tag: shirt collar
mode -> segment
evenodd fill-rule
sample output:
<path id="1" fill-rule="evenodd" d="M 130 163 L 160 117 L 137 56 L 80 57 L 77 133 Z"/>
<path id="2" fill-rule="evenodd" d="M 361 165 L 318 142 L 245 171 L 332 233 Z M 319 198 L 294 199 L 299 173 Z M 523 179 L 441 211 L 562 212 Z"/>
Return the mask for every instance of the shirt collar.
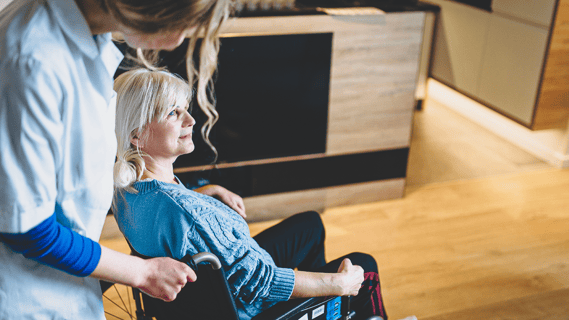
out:
<path id="1" fill-rule="evenodd" d="M 86 20 L 74 0 L 47 0 L 48 5 L 58 20 L 64 33 L 71 39 L 82 52 L 90 58 L 95 58 L 99 53 L 99 49 L 92 35 Z"/>
<path id="2" fill-rule="evenodd" d="M 96 41 L 102 55 L 106 57 L 104 61 L 105 66 L 110 76 L 113 77 L 117 69 L 124 57 L 123 53 L 120 51 L 112 41 L 112 37 L 111 33 L 105 33 L 107 34 L 98 35 Z"/>

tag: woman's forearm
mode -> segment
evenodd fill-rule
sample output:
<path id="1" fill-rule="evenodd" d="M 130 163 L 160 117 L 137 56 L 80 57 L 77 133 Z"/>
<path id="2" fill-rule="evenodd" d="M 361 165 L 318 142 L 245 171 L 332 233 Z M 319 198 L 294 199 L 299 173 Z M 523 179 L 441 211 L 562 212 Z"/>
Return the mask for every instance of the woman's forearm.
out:
<path id="1" fill-rule="evenodd" d="M 133 287 L 138 287 L 143 282 L 144 274 L 146 270 L 143 259 L 115 251 L 102 246 L 101 247 L 101 255 L 100 260 L 96 268 L 91 275 L 93 277 L 110 282 L 117 283 Z"/>
<path id="2" fill-rule="evenodd" d="M 155 258 L 146 260 L 118 252 L 101 246 L 101 257 L 99 263 L 91 275 L 93 277 L 111 282 L 118 283 L 138 288 L 149 295 L 168 301 L 174 300 L 181 289 L 188 281 L 196 281 L 196 276 L 192 269 L 185 264 L 170 258 Z"/>
<path id="3" fill-rule="evenodd" d="M 341 279 L 342 275 L 338 273 L 321 273 L 313 272 L 295 271 L 295 283 L 291 298 L 300 298 L 322 296 L 340 296 L 344 294 Z"/>
<path id="4" fill-rule="evenodd" d="M 364 279 L 363 269 L 359 266 L 353 265 L 350 260 L 346 258 L 342 262 L 337 273 L 325 273 L 311 272 L 295 271 L 295 283 L 291 298 L 298 298 L 322 296 L 334 296 L 357 295 L 362 283 Z"/>

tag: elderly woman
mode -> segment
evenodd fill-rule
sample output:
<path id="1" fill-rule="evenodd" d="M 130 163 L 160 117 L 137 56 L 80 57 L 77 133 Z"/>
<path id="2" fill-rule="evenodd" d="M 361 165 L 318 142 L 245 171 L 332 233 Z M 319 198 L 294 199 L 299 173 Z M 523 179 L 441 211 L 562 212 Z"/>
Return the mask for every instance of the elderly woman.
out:
<path id="1" fill-rule="evenodd" d="M 299 297 L 358 295 L 363 296 L 361 305 L 369 301 L 369 292 L 360 290 L 365 272 L 378 272 L 375 261 L 370 255 L 355 253 L 326 264 L 324 256 L 324 228 L 317 212 L 308 212 L 296 215 L 252 238 L 248 226 L 243 218 L 244 210 L 240 197 L 218 186 L 204 190 L 208 195 L 186 189 L 174 174 L 173 163 L 179 156 L 191 153 L 194 149 L 192 138 L 195 121 L 187 110 L 192 91 L 185 81 L 167 72 L 138 69 L 126 72 L 116 79 L 117 103 L 116 130 L 118 152 L 115 167 L 115 215 L 120 229 L 134 248 L 142 255 L 180 257 L 206 251 L 218 256 L 224 268 L 241 319 L 249 319 L 277 302 Z"/>

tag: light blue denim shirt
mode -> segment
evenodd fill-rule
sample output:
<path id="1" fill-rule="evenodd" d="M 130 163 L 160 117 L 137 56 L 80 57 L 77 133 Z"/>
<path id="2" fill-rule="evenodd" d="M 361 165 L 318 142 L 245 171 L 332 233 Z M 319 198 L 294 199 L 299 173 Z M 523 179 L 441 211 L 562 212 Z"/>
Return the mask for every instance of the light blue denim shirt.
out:
<path id="1" fill-rule="evenodd" d="M 200 252 L 210 252 L 219 257 L 227 276 L 229 285 L 236 302 L 241 319 L 248 319 L 277 302 L 289 299 L 294 287 L 294 270 L 277 267 L 271 257 L 250 235 L 248 226 L 243 218 L 236 212 L 221 202 L 211 197 L 189 190 L 181 184 L 171 184 L 153 180 L 144 180 L 134 184 L 137 194 L 126 192 L 118 195 L 115 216 L 120 229 L 131 244 L 139 253 L 149 256 L 167 256 L 180 259 L 187 254 L 193 255 Z"/>

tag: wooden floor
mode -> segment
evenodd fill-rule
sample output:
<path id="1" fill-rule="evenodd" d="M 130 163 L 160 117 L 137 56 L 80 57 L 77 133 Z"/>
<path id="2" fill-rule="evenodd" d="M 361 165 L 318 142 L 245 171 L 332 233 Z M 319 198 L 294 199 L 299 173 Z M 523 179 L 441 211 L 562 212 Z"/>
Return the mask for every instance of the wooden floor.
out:
<path id="1" fill-rule="evenodd" d="M 488 177 L 504 174 L 526 172 L 550 167 L 550 165 L 521 149 L 513 145 L 434 100 L 426 99 L 423 110 L 415 112 L 406 183 L 407 192 L 413 189 L 430 183 Z"/>
<path id="2" fill-rule="evenodd" d="M 548 170 L 536 172 L 464 181 L 439 183 L 419 188 L 404 199 L 325 211 L 324 219 L 327 230 L 328 257 L 332 258 L 350 251 L 357 250 L 371 253 L 379 262 L 386 303 L 390 316 L 396 319 L 415 314 L 420 319 L 483 319 L 475 314 L 483 311 L 483 307 L 497 303 L 507 316 L 494 315 L 489 319 L 555 319 L 535 315 L 537 311 L 547 314 L 547 308 L 537 303 L 531 313 L 525 314 L 526 310 L 517 307 L 517 299 L 534 296 L 544 298 L 543 294 L 565 289 L 565 301 L 557 307 L 565 311 L 559 315 L 569 316 L 569 170 Z M 450 317 L 434 317 L 451 313 Z M 468 313 L 474 308 L 474 314 Z"/>
<path id="3" fill-rule="evenodd" d="M 378 261 L 385 303 L 390 319 L 399 319 L 413 314 L 421 320 L 505 319 L 569 319 L 569 170 L 554 169 L 524 152 L 508 146 L 474 127 L 461 138 L 458 133 L 468 126 L 455 125 L 461 120 L 439 106 L 427 104 L 415 120 L 422 128 L 415 128 L 413 142 L 421 141 L 422 146 L 412 145 L 409 167 L 409 184 L 405 198 L 401 199 L 329 209 L 322 214 L 327 231 L 327 258 L 331 259 L 353 251 L 370 252 Z M 110 219 L 100 243 L 124 252 L 129 250 Z M 269 221 L 249 225 L 253 235 L 277 222 Z M 446 150 L 456 143 L 462 146 L 462 150 Z M 444 128 L 444 119 L 453 119 L 449 127 Z M 439 147 L 433 139 L 437 136 L 441 139 Z M 423 156 L 413 153 L 421 148 Z M 105 308 L 111 310 L 110 304 L 105 301 Z M 436 130 L 426 128 L 430 126 L 440 127 Z"/>

